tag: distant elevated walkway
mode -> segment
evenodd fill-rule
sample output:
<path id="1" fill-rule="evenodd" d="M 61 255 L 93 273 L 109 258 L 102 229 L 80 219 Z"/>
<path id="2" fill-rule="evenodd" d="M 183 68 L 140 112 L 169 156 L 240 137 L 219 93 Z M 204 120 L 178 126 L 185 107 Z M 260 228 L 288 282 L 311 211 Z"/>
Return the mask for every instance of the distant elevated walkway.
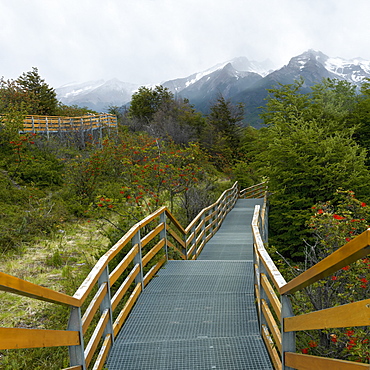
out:
<path id="1" fill-rule="evenodd" d="M 30 115 L 25 117 L 21 133 L 37 133 L 46 134 L 48 138 L 50 134 L 61 133 L 79 132 L 88 131 L 100 130 L 104 128 L 117 128 L 117 116 L 110 114 L 98 114 L 94 115 L 93 114 L 77 117 L 53 116 Z"/>

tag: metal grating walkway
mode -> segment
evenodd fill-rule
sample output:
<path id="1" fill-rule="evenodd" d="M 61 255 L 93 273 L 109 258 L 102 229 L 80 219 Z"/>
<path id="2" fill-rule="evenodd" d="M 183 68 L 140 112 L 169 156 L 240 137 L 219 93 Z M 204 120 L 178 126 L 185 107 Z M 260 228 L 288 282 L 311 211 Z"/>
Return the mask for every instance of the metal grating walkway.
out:
<path id="1" fill-rule="evenodd" d="M 128 319 L 117 337 L 106 364 L 108 370 L 128 369 L 147 370 L 202 369 L 251 369 L 256 370 L 273 369 L 258 330 L 257 319 L 253 290 L 253 274 L 251 220 L 255 204 L 262 204 L 263 199 L 238 200 L 234 208 L 227 216 L 218 232 L 207 244 L 197 261 L 169 261 L 142 293 Z"/>

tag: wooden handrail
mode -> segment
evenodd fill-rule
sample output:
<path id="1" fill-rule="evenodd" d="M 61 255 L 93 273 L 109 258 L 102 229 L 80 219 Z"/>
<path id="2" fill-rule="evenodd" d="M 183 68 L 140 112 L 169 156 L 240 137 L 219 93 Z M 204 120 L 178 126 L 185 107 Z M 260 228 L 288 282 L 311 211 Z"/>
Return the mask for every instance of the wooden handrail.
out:
<path id="1" fill-rule="evenodd" d="M 13 293 L 24 296 L 48 302 L 60 304 L 65 305 L 80 306 L 80 301 L 75 298 L 62 293 L 57 292 L 48 288 L 44 287 L 34 284 L 13 276 L 0 272 L 0 290 Z"/>
<path id="2" fill-rule="evenodd" d="M 71 346 L 80 344 L 79 335 L 79 331 L 50 330 L 40 329 L 7 328 L 0 328 L 0 348 L 12 349 L 45 347 L 64 346 Z"/>
<path id="3" fill-rule="evenodd" d="M 338 370 L 369 370 L 369 365 L 367 364 L 360 363 L 335 359 L 296 353 L 291 353 L 287 352 L 285 356 L 285 361 L 286 365 L 290 367 L 295 369 L 306 370 L 329 370 L 333 369 Z"/>
<path id="4" fill-rule="evenodd" d="M 266 344 L 270 356 L 275 369 L 287 368 L 325 370 L 329 368 L 345 370 L 356 369 L 369 369 L 369 365 L 353 362 L 295 353 L 291 349 L 292 343 L 289 344 L 290 348 L 284 348 L 283 336 L 287 333 L 306 330 L 366 326 L 370 326 L 370 299 L 350 303 L 304 314 L 297 316 L 286 314 L 287 310 L 284 306 L 288 295 L 304 288 L 350 264 L 370 254 L 370 228 L 297 277 L 286 283 L 265 249 L 262 239 L 260 229 L 260 206 L 256 205 L 252 225 L 254 240 L 256 278 L 255 287 L 256 302 L 260 315 L 261 334 Z M 278 327 L 270 308 L 271 307 L 281 322 L 282 332 L 277 332 Z M 277 358 L 275 347 L 280 351 L 281 359 Z M 281 304 L 277 299 L 277 294 L 281 295 Z M 275 290 L 270 283 L 267 276 L 272 280 Z M 265 215 L 261 215 L 262 220 Z"/>
<path id="5" fill-rule="evenodd" d="M 337 328 L 361 326 L 370 326 L 370 299 L 359 301 L 346 304 L 304 314 L 287 318 L 284 319 L 284 332 L 294 331 L 311 330 L 318 329 Z"/>
<path id="6" fill-rule="evenodd" d="M 353 239 L 324 259 L 292 280 L 288 282 L 285 286 L 281 287 L 280 292 L 282 294 L 290 294 L 302 289 L 307 286 L 312 284 L 317 281 L 332 274 L 341 268 L 350 264 L 366 256 L 370 253 L 370 231 L 369 229 Z"/>
<path id="7" fill-rule="evenodd" d="M 53 116 L 31 115 L 25 117 L 23 125 L 22 133 L 32 132 L 35 133 L 44 133 L 66 131 L 71 131 L 85 129 L 83 130 L 96 129 L 106 127 L 117 127 L 117 116 L 110 114 L 97 114 L 95 115 L 88 115 L 76 117 L 60 116 Z"/>

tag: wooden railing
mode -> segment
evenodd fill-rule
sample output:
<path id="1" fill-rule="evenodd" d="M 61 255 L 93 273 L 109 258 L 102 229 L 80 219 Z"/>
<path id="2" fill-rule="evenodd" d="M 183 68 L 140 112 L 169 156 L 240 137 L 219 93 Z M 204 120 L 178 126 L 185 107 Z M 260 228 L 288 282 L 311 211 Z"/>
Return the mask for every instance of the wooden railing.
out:
<path id="1" fill-rule="evenodd" d="M 326 370 L 330 369 L 341 370 L 370 369 L 369 365 L 360 363 L 297 353 L 295 346 L 295 333 L 299 331 L 320 329 L 354 327 L 370 325 L 370 299 L 364 300 L 296 316 L 293 313 L 289 295 L 304 288 L 350 264 L 370 254 L 370 228 L 366 231 L 291 281 L 286 282 L 267 252 L 263 244 L 266 216 L 265 207 L 256 206 L 252 224 L 254 239 L 255 293 L 261 334 L 269 352 L 270 357 L 275 369 L 287 369 Z"/>
<path id="2" fill-rule="evenodd" d="M 22 133 L 43 133 L 48 136 L 52 133 L 68 132 L 94 130 L 105 128 L 113 128 L 117 127 L 117 116 L 110 114 L 101 114 L 97 115 L 89 115 L 78 117 L 50 116 L 25 116 Z"/>
<path id="3" fill-rule="evenodd" d="M 101 369 L 112 345 L 119 331 L 140 294 L 151 279 L 169 258 L 170 253 L 174 251 L 184 259 L 195 259 L 209 239 L 215 234 L 228 212 L 232 209 L 240 194 L 237 183 L 223 193 L 215 203 L 202 210 L 185 230 L 167 208 L 162 207 L 135 225 L 107 252 L 99 260 L 74 295 L 69 296 L 0 272 L 0 290 L 9 292 L 60 305 L 70 306 L 70 316 L 67 330 L 51 330 L 8 328 L 0 328 L 0 349 L 8 349 L 65 346 L 69 347 L 70 369 Z M 261 183 L 250 188 L 254 196 L 254 191 L 259 192 L 266 187 Z M 242 191 L 244 197 L 248 192 Z"/>

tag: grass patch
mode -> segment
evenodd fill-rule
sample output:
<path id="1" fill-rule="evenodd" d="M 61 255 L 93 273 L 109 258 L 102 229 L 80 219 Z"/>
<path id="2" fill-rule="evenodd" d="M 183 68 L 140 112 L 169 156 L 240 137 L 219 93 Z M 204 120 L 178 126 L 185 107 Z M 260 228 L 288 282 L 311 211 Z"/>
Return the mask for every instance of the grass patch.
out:
<path id="1" fill-rule="evenodd" d="M 0 270 L 6 273 L 36 284 L 61 292 L 72 295 L 83 281 L 95 263 L 95 256 L 102 248 L 106 249 L 110 242 L 107 238 L 100 233 L 95 222 L 88 222 L 84 220 L 69 224 L 65 224 L 63 228 L 54 233 L 47 239 L 39 239 L 37 243 L 16 252 L 4 253 L 0 261 Z M 7 292 L 0 292 L 0 326 L 7 327 L 51 329 L 66 329 L 69 316 L 69 308 L 17 295 Z M 0 351 L 0 369 L 8 370 L 23 369 L 58 369 L 68 366 L 68 348 L 52 347 L 54 348 L 42 348 Z"/>

